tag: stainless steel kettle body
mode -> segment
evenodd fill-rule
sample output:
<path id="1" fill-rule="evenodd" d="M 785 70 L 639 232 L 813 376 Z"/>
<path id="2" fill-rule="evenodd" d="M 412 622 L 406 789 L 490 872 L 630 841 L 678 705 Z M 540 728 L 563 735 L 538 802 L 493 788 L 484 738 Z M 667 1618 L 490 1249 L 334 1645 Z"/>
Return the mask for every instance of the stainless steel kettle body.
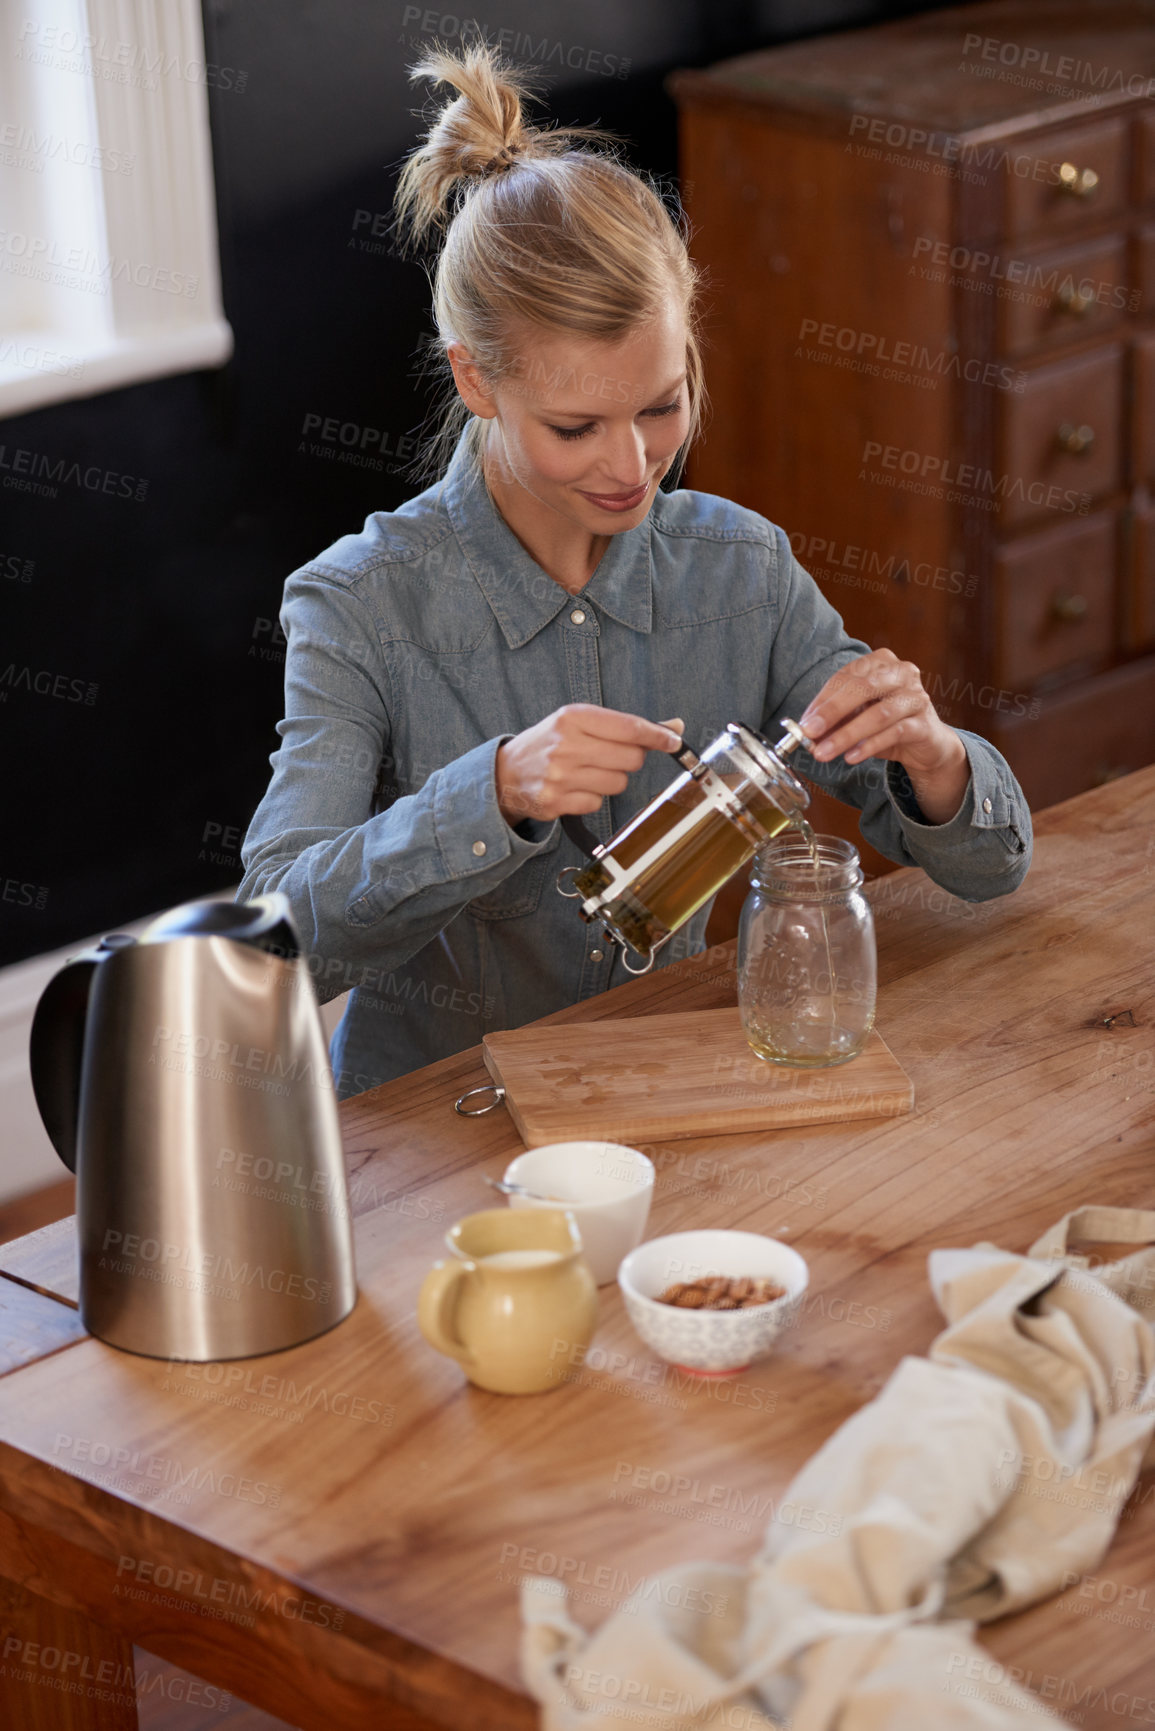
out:
<path id="1" fill-rule="evenodd" d="M 149 1356 L 205 1361 L 269 1353 L 320 1335 L 348 1315 L 356 1299 L 351 1223 L 335 1096 L 317 1001 L 285 896 L 274 894 L 246 903 L 208 902 L 177 908 L 149 926 L 138 941 L 115 937 L 70 962 L 48 985 L 37 1008 L 31 1039 L 32 1078 L 41 1115 L 63 1161 L 76 1171 L 81 1319 L 90 1332 L 113 1345 Z"/>

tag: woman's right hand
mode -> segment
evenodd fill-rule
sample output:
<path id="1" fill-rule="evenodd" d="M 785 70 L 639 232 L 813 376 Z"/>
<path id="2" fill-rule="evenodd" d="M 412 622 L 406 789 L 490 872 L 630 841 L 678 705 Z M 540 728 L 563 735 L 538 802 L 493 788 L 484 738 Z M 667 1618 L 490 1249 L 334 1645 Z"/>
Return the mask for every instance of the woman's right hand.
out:
<path id="1" fill-rule="evenodd" d="M 495 768 L 499 808 L 511 827 L 527 818 L 549 821 L 566 814 L 589 814 L 597 810 L 605 796 L 624 793 L 629 774 L 641 768 L 648 750 L 672 752 L 682 747 L 682 722 L 679 717 L 661 725 L 628 713 L 582 703 L 565 705 L 502 744 L 497 753 Z"/>

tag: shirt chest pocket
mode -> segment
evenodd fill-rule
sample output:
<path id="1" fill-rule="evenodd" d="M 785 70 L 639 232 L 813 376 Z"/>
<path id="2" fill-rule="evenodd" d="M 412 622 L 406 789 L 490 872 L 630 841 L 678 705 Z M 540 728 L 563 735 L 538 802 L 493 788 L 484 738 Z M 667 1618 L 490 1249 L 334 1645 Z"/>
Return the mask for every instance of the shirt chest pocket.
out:
<path id="1" fill-rule="evenodd" d="M 557 857 L 562 833 L 558 825 L 554 835 L 542 850 L 505 878 L 497 888 L 467 903 L 467 911 L 475 918 L 485 921 L 494 921 L 525 917 L 536 912 L 546 887 L 552 890 L 558 869 Z"/>

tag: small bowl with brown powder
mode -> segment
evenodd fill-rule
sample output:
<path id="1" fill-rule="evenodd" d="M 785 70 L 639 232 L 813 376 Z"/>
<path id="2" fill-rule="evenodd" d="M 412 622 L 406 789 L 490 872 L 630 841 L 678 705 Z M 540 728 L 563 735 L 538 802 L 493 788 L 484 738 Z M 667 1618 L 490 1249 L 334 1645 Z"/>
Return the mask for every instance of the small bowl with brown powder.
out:
<path id="1" fill-rule="evenodd" d="M 644 1341 L 665 1361 L 700 1375 L 732 1375 L 770 1352 L 780 1332 L 795 1318 L 809 1279 L 805 1260 L 790 1246 L 761 1234 L 721 1229 L 704 1229 L 669 1235 L 641 1244 L 623 1260 L 617 1277 L 631 1321 Z"/>

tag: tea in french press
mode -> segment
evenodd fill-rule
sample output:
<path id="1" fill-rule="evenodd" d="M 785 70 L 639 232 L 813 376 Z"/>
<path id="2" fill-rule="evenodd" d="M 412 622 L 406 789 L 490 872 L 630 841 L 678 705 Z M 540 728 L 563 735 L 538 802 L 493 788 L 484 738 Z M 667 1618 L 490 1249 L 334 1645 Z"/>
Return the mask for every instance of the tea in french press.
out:
<path id="1" fill-rule="evenodd" d="M 775 748 L 754 729 L 733 722 L 698 755 L 686 745 L 674 756 L 685 772 L 603 845 L 577 817 L 563 817 L 563 829 L 589 857 L 589 865 L 565 868 L 558 876 L 559 892 L 582 901 L 578 911 L 586 922 L 600 922 L 608 938 L 623 950 L 623 964 L 630 973 L 645 973 L 652 965 L 657 952 L 766 842 L 799 818 L 809 805 L 809 792 L 782 762 L 783 756 L 808 742 L 795 722 L 783 721 L 784 735 Z M 642 966 L 631 966 L 630 951 L 641 958 Z"/>

